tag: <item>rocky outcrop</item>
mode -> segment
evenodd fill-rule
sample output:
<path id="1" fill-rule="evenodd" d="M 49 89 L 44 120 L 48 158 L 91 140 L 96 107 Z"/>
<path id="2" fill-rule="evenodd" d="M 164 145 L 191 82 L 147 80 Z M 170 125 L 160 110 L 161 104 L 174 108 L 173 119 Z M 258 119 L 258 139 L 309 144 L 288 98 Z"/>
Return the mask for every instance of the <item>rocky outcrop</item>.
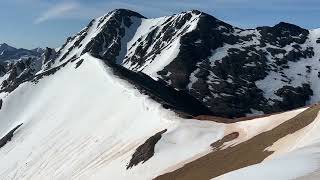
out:
<path id="1" fill-rule="evenodd" d="M 34 76 L 35 74 L 41 70 L 41 62 L 40 58 L 36 57 L 28 57 L 26 58 L 22 58 L 14 62 L 12 62 L 8 63 L 8 67 L 7 78 L 4 78 L 0 87 L 0 92 L 10 92 L 12 91 L 22 83 L 26 81 L 31 80 Z"/>
<path id="2" fill-rule="evenodd" d="M 107 61 L 111 61 L 115 63 L 120 55 L 121 48 L 127 48 L 122 44 L 122 40 L 125 36 L 134 36 L 126 29 L 132 28 L 136 28 L 140 25 L 138 24 L 134 26 L 136 27 L 132 27 L 134 22 L 133 21 L 134 17 L 138 22 L 140 18 L 141 19 L 146 18 L 138 13 L 125 9 L 117 9 L 100 18 L 92 20 L 87 27 L 73 37 L 69 37 L 66 43 L 61 47 L 57 53 L 59 62 L 60 61 L 70 60 L 72 58 L 76 58 L 86 53 L 90 53 L 95 56 L 98 56 Z M 92 29 L 99 32 L 93 38 L 87 42 L 85 39 L 91 34 L 87 33 Z M 73 57 L 68 57 L 75 51 L 79 51 Z M 126 38 L 130 40 L 130 37 Z"/>
<path id="3" fill-rule="evenodd" d="M 23 125 L 21 124 L 17 126 L 9 132 L 3 137 L 0 139 L 0 148 L 1 148 L 5 145 L 10 141 L 11 141 L 11 140 L 13 136 L 15 131 Z"/>
<path id="4" fill-rule="evenodd" d="M 10 46 L 4 43 L 5 44 L 0 44 L 0 77 L 2 77 L 0 83 L 0 92 L 6 91 L 7 92 L 11 92 L 21 83 L 31 79 L 41 68 L 41 59 L 42 53 L 44 53 L 43 49 L 39 48 L 33 49 L 34 50 L 18 49 Z"/>
<path id="5" fill-rule="evenodd" d="M 44 66 L 43 69 L 47 69 L 51 68 L 52 63 L 53 63 L 55 58 L 57 58 L 57 54 L 55 50 L 56 49 L 49 48 L 47 47 L 44 51 L 44 52 L 41 57 L 43 66 Z"/>
<path id="6" fill-rule="evenodd" d="M 130 161 L 128 165 L 127 164 L 127 169 L 132 168 L 132 167 L 137 165 L 142 162 L 143 163 L 150 159 L 154 154 L 154 151 L 155 145 L 161 138 L 162 134 L 166 132 L 167 131 L 166 129 L 160 132 L 159 132 L 152 136 L 148 139 L 141 145 L 137 148 Z"/>

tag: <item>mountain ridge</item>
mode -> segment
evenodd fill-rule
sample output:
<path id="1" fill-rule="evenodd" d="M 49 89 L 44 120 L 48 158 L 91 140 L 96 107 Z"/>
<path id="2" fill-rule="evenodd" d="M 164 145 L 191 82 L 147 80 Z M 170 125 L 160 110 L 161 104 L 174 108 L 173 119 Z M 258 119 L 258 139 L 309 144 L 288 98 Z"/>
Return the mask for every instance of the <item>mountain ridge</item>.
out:
<path id="1" fill-rule="evenodd" d="M 262 27 L 255 29 L 240 29 L 197 11 L 190 11 L 176 15 L 150 19 L 131 11 L 116 10 L 91 21 L 88 26 L 72 37 L 59 49 L 46 48 L 40 57 L 32 58 L 21 58 L 5 66 L 5 72 L 0 75 L 0 159 L 0 179 L 8 180 L 23 179 L 157 179 L 248 179 L 268 179 L 272 178 L 289 179 L 308 177 L 318 178 L 320 169 L 319 143 L 320 107 L 318 103 L 320 95 L 319 72 L 320 46 L 317 42 L 320 36 L 320 30 L 307 30 L 290 24 L 280 23 L 272 27 Z"/>
<path id="2" fill-rule="evenodd" d="M 318 34 L 317 30 L 310 31 L 289 23 L 281 22 L 273 26 L 264 26 L 253 29 L 242 29 L 226 23 L 206 13 L 196 10 L 192 10 L 169 16 L 149 19 L 138 13 L 127 9 L 117 9 L 92 21 L 82 30 L 74 36 L 69 38 L 59 49 L 46 48 L 41 56 L 42 65 L 28 77 L 57 67 L 68 61 L 74 61 L 82 55 L 88 53 L 99 59 L 121 65 L 131 71 L 144 73 L 156 81 L 163 81 L 164 85 L 182 92 L 186 92 L 211 111 L 208 115 L 228 117 L 242 117 L 248 114 L 256 114 L 280 112 L 315 103 L 320 100 L 316 83 L 319 70 L 313 65 L 320 54 L 316 53 Z M 276 82 L 270 91 L 267 86 L 272 78 Z M 296 66 L 300 67 L 302 72 L 294 73 Z M 6 88 L 13 89 L 18 83 L 13 83 L 13 86 Z M 306 68 L 304 73 L 302 68 Z"/>
<path id="3" fill-rule="evenodd" d="M 309 73 L 298 73 L 294 75 L 288 72 L 291 62 L 301 63 L 305 59 L 317 59 L 314 50 L 318 44 L 310 44 L 311 32 L 318 37 L 317 32 L 304 29 L 292 24 L 281 22 L 271 27 L 264 26 L 253 29 L 241 29 L 228 24 L 200 11 L 189 11 L 179 14 L 152 19 L 148 19 L 124 9 L 118 9 L 93 21 L 77 35 L 71 38 L 59 49 L 57 61 L 63 62 L 68 59 L 78 58 L 81 54 L 88 52 L 94 56 L 107 61 L 111 61 L 121 65 L 133 71 L 144 73 L 156 80 L 164 81 L 168 85 L 178 90 L 184 90 L 208 107 L 215 115 L 229 117 L 239 117 L 254 113 L 270 113 L 292 109 L 306 105 L 317 90 L 308 79 L 310 74 L 314 74 L 315 69 L 311 69 Z M 272 73 L 276 73 L 278 86 L 274 88 L 272 93 L 266 92 L 264 82 Z M 294 85 L 289 83 L 300 78 L 300 74 L 306 78 Z M 289 102 L 288 97 L 294 96 L 294 102 Z M 51 61 L 47 65 L 60 63 Z M 121 17 L 113 14 L 125 14 Z"/>

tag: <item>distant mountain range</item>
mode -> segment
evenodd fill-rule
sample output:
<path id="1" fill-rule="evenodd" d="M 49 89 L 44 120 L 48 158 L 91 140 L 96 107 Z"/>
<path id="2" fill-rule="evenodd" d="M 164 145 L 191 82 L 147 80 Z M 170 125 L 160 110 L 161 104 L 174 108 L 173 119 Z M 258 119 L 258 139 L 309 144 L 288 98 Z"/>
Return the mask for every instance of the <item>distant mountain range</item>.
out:
<path id="1" fill-rule="evenodd" d="M 250 29 L 242 29 L 223 22 L 208 14 L 195 10 L 174 15 L 150 19 L 134 11 L 123 9 L 117 9 L 92 21 L 76 35 L 69 37 L 59 49 L 46 48 L 30 50 L 14 48 L 6 44 L 0 44 L 0 159 L 0 179 L 191 179 L 242 179 L 247 174 L 252 179 L 289 179 L 301 177 L 318 177 L 319 165 L 318 146 L 320 137 L 317 133 L 319 120 L 320 83 L 320 29 L 308 30 L 295 25 L 282 22 L 272 27 L 266 26 Z M 296 167 L 297 172 L 279 171 L 286 166 Z"/>
<path id="2" fill-rule="evenodd" d="M 37 57 L 41 56 L 44 50 L 40 48 L 38 48 L 30 50 L 25 49 L 21 48 L 18 49 L 9 45 L 5 43 L 1 43 L 3 44 L 0 44 L 0 61 L 9 60 L 15 60 L 19 59 L 23 57 L 28 57 L 32 56 Z"/>
<path id="3" fill-rule="evenodd" d="M 21 48 L 16 48 L 9 45 L 3 42 L 0 46 L 0 73 L 1 77 L 0 86 L 2 89 L 13 84 L 19 84 L 28 78 L 34 76 L 41 68 L 42 60 L 42 56 L 46 50 L 39 48 L 29 50 Z"/>

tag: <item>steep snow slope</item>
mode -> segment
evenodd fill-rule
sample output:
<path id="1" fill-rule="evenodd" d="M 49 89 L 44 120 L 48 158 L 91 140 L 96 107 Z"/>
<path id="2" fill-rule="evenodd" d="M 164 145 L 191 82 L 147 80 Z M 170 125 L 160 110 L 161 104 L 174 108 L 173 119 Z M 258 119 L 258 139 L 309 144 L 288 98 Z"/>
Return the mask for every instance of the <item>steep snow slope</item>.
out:
<path id="1" fill-rule="evenodd" d="M 222 137 L 224 126 L 214 123 L 180 119 L 174 113 L 164 109 L 146 96 L 142 95 L 129 84 L 113 76 L 101 61 L 86 54 L 80 57 L 86 60 L 75 70 L 76 63 L 69 63 L 53 75 L 44 77 L 35 84 L 30 82 L 24 83 L 11 93 L 2 93 L 3 105 L 0 111 L 0 133 L 2 137 L 19 124 L 23 124 L 15 133 L 13 139 L 0 149 L 0 156 L 2 160 L 0 164 L 0 179 L 125 179 L 129 177 L 133 179 L 149 179 L 158 175 L 169 167 L 173 166 L 193 157 L 210 150 L 210 143 Z M 136 148 L 151 136 L 165 129 L 168 129 L 155 148 L 155 155 L 147 162 L 127 170 L 126 168 Z M 181 152 L 174 156 L 170 156 L 176 152 Z"/>

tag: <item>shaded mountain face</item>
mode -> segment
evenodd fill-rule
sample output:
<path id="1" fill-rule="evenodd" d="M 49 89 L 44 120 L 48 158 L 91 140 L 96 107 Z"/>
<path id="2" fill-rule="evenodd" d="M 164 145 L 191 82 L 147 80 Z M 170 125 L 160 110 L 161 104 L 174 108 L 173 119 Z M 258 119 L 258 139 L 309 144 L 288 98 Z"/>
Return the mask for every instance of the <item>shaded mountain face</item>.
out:
<path id="1" fill-rule="evenodd" d="M 0 44 L 0 91 L 11 91 L 17 86 L 26 80 L 32 78 L 41 68 L 41 62 L 43 54 L 47 51 L 40 48 L 37 48 L 32 50 L 22 49 L 23 48 L 18 49 L 11 46 L 5 43 Z"/>
<path id="2" fill-rule="evenodd" d="M 18 49 L 9 45 L 5 43 L 1 43 L 3 44 L 0 44 L 0 61 L 11 61 L 19 59 L 22 57 L 32 57 L 30 56 L 37 57 L 42 55 L 43 51 L 41 48 L 37 48 L 32 50 L 29 50 L 21 48 Z"/>
<path id="3" fill-rule="evenodd" d="M 217 19 L 210 15 L 195 10 L 169 16 L 152 19 L 148 19 L 137 13 L 129 10 L 119 9 L 91 21 L 88 26 L 74 36 L 69 38 L 65 44 L 56 51 L 47 49 L 42 58 L 43 65 L 41 71 L 46 71 L 60 66 L 69 61 L 74 61 L 82 55 L 88 53 L 109 63 L 117 64 L 131 71 L 144 74 L 157 81 L 168 87 L 187 94 L 195 99 L 209 110 L 210 114 L 227 117 L 238 117 L 250 114 L 257 114 L 279 112 L 318 102 L 320 97 L 320 87 L 317 82 L 320 76 L 319 62 L 320 54 L 317 50 L 319 46 L 320 30 L 307 30 L 294 25 L 282 22 L 272 27 L 259 27 L 255 29 L 243 29 L 235 27 Z"/>

